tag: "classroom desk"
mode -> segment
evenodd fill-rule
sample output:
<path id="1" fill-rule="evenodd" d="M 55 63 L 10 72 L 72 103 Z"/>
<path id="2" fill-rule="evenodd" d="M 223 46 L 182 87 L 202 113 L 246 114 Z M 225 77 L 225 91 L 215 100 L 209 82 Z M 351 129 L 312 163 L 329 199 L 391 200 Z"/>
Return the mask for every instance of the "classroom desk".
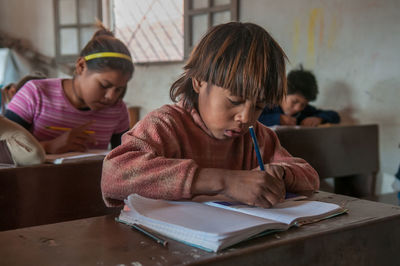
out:
<path id="1" fill-rule="evenodd" d="M 383 204 L 325 192 L 320 192 L 314 195 L 314 199 L 341 204 L 350 211 L 346 214 L 304 226 L 246 241 L 219 253 L 210 253 L 170 240 L 168 247 L 163 247 L 147 237 L 127 226 L 114 221 L 115 215 L 110 215 L 54 224 L 0 232 L 0 261 L 5 265 L 141 265 L 277 265 L 281 266 L 292 265 L 400 265 L 400 258 L 398 250 L 400 246 L 400 210 L 398 206 Z"/>
<path id="2" fill-rule="evenodd" d="M 378 125 L 358 125 L 344 126 L 336 125 L 327 127 L 278 127 L 275 129 L 282 146 L 286 148 L 293 156 L 303 158 L 315 168 L 321 179 L 332 177 L 341 177 L 355 175 L 364 175 L 371 180 L 364 179 L 369 182 L 370 191 L 368 195 L 373 196 L 375 191 L 376 179 L 376 175 L 379 170 Z"/>
<path id="3" fill-rule="evenodd" d="M 115 213 L 115 209 L 106 208 L 102 199 L 100 185 L 102 165 L 102 160 L 86 161 L 75 163 L 57 165 L 47 164 L 38 165 L 34 166 L 0 169 L 0 230 L 6 230 L 29 226 L 45 224 Z"/>

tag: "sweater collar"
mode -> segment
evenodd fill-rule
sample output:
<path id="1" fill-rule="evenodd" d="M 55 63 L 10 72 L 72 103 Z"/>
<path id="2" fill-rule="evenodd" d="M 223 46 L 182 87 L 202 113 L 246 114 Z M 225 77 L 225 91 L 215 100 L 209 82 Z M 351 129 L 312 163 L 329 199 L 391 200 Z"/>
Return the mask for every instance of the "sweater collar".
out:
<path id="1" fill-rule="evenodd" d="M 185 108 L 183 105 L 183 101 L 181 101 L 177 103 L 178 106 L 184 109 L 188 112 L 189 112 L 195 124 L 201 128 L 206 134 L 214 138 L 213 134 L 211 132 L 207 127 L 201 117 L 199 113 L 196 109 L 197 108 Z"/>

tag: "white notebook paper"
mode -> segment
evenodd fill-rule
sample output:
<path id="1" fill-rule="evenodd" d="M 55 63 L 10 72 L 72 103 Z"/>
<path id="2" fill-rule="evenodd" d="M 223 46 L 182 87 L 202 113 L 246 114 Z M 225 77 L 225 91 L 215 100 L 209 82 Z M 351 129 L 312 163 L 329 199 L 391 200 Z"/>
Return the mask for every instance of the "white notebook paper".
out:
<path id="1" fill-rule="evenodd" d="M 46 154 L 46 157 L 45 162 L 49 163 L 58 164 L 77 162 L 89 160 L 103 160 L 106 155 L 111 151 L 107 150 L 99 150 L 91 149 L 93 150 L 89 150 L 86 152 L 71 152 L 59 154 Z"/>
<path id="2" fill-rule="evenodd" d="M 119 220 L 127 224 L 135 224 L 142 225 L 162 235 L 202 249 L 215 252 L 252 237 L 266 231 L 286 230 L 292 226 L 318 221 L 346 211 L 336 204 L 314 201 L 286 201 L 269 209 L 249 206 L 237 203 L 225 202 L 212 202 L 202 203 L 186 201 L 169 201 L 149 199 L 132 193 L 125 202 L 127 207 L 120 213 Z"/>

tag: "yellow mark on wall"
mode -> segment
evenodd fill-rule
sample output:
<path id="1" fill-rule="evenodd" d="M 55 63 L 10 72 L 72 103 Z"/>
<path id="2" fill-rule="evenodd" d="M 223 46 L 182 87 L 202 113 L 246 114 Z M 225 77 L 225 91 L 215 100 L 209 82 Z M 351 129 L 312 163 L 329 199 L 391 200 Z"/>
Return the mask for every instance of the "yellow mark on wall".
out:
<path id="1" fill-rule="evenodd" d="M 293 60 L 296 61 L 296 59 L 299 47 L 300 41 L 300 23 L 299 19 L 296 19 L 294 22 L 294 26 L 293 41 L 292 39 L 293 45 Z"/>
<path id="2" fill-rule="evenodd" d="M 317 20 L 319 17 L 320 27 L 319 42 L 322 43 L 323 37 L 323 13 L 322 9 L 314 8 L 316 9 L 312 9 L 310 15 L 309 20 L 308 35 L 307 56 L 307 66 L 312 67 L 314 67 L 316 62 L 315 61 L 315 44 L 316 26 Z"/>

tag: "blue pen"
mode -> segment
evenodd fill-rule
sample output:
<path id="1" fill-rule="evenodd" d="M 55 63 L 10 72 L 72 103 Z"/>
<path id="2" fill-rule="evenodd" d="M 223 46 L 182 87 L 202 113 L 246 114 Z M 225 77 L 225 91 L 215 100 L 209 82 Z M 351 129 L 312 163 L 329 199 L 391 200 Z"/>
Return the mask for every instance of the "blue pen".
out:
<path id="1" fill-rule="evenodd" d="M 257 159 L 261 170 L 263 171 L 265 170 L 262 158 L 260 153 L 258 144 L 256 136 L 254 130 L 253 126 L 250 126 L 249 129 L 254 145 L 255 150 Z"/>

